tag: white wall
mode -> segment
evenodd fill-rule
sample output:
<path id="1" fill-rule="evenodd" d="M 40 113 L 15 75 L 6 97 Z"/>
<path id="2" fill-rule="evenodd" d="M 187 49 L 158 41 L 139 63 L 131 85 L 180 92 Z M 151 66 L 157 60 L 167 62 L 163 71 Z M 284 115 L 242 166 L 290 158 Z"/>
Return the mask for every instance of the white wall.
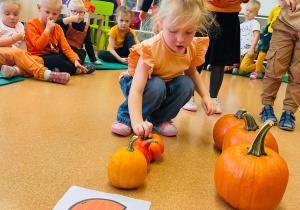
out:
<path id="1" fill-rule="evenodd" d="M 261 4 L 261 8 L 259 12 L 259 15 L 268 16 L 270 15 L 271 10 L 275 7 L 279 5 L 279 1 L 277 0 L 259 0 Z M 244 13 L 244 8 L 245 8 L 247 4 L 242 4 L 242 9 L 241 13 Z"/>

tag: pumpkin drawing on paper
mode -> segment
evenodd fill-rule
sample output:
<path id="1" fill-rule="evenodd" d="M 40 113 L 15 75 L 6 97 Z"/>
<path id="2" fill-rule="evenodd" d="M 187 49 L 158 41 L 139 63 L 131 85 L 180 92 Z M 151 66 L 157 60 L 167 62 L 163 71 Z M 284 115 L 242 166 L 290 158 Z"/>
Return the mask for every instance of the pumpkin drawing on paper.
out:
<path id="1" fill-rule="evenodd" d="M 107 199 L 94 198 L 92 199 L 83 200 L 75 204 L 68 209 L 69 210 L 125 210 L 127 207 L 115 201 Z"/>

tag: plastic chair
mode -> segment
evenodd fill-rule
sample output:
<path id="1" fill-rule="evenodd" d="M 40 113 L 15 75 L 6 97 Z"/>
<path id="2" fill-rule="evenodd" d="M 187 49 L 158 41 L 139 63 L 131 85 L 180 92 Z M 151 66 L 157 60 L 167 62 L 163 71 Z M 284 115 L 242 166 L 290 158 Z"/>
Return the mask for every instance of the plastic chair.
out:
<path id="1" fill-rule="evenodd" d="M 104 25 L 98 33 L 100 32 L 101 33 L 101 37 L 99 33 L 98 37 L 100 37 L 100 40 L 97 39 L 98 50 L 103 50 L 107 49 L 108 43 L 108 37 L 107 35 L 111 28 L 110 26 L 109 28 L 109 16 L 111 16 L 113 14 L 114 4 L 110 2 L 100 1 L 90 1 L 96 8 L 94 12 L 94 13 L 105 16 L 105 23 Z M 97 20 L 94 20 L 94 22 L 90 27 L 91 39 L 93 42 L 96 38 L 96 31 L 97 31 L 99 27 L 97 23 Z"/>

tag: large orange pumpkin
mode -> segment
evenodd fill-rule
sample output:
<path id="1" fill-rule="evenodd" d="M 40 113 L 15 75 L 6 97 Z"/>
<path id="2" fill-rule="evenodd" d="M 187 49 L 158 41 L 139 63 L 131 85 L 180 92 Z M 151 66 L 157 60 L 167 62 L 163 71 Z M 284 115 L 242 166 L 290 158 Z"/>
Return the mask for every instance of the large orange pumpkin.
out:
<path id="1" fill-rule="evenodd" d="M 214 177 L 217 190 L 221 197 L 235 209 L 264 209 L 262 210 L 274 209 L 280 202 L 285 192 L 289 177 L 289 173 L 287 165 L 283 158 L 277 153 L 271 149 L 264 147 L 264 140 L 267 133 L 274 123 L 268 119 L 262 126 L 254 139 L 253 143 L 249 147 L 249 144 L 238 144 L 230 147 L 223 151 L 216 163 Z"/>
<path id="2" fill-rule="evenodd" d="M 242 117 L 245 123 L 245 126 L 238 125 L 228 130 L 223 139 L 222 151 L 223 151 L 229 147 L 236 144 L 247 143 L 251 144 L 255 136 L 259 129 L 259 128 L 254 119 L 252 115 L 248 112 L 247 112 L 242 115 L 244 117 Z M 278 153 L 278 145 L 274 137 L 271 133 L 270 131 L 266 133 L 265 142 L 265 146 L 273 150 Z"/>
<path id="3" fill-rule="evenodd" d="M 147 175 L 147 163 L 146 159 L 143 154 L 139 149 L 134 149 L 133 146 L 134 142 L 137 140 L 138 136 L 133 136 L 130 142 L 128 147 L 121 147 L 114 153 L 109 162 L 107 171 L 109 180 L 113 186 L 120 188 L 126 189 L 130 189 L 135 188 L 141 185 L 144 181 Z"/>
<path id="4" fill-rule="evenodd" d="M 244 126 L 245 124 L 244 120 L 242 118 L 242 114 L 247 112 L 246 111 L 245 109 L 239 109 L 236 114 L 229 114 L 225 115 L 218 120 L 215 124 L 213 130 L 213 137 L 215 145 L 218 149 L 222 150 L 223 139 L 227 131 L 231 128 L 237 125 L 240 125 Z"/>

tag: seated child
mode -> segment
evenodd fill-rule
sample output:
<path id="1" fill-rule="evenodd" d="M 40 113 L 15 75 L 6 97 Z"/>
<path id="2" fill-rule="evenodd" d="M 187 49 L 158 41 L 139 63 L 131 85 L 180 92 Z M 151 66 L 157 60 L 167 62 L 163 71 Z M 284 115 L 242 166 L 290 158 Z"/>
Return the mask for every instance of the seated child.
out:
<path id="1" fill-rule="evenodd" d="M 217 110 L 199 74 L 195 67 L 204 63 L 204 59 L 210 40 L 206 37 L 194 37 L 196 31 L 201 29 L 204 30 L 209 26 L 210 22 L 206 19 L 210 13 L 204 8 L 203 0 L 164 0 L 161 4 L 160 9 L 155 17 L 154 24 L 161 26 L 162 30 L 159 34 L 132 47 L 129 57 L 128 71 L 121 74 L 119 82 L 124 95 L 126 98 L 123 104 L 120 105 L 117 115 L 117 120 L 112 126 L 112 131 L 120 135 L 127 136 L 131 134 L 132 128 L 136 135 L 152 138 L 152 128 L 156 129 L 160 134 L 167 136 L 175 136 L 178 132 L 176 127 L 171 120 L 176 117 L 182 107 L 192 97 L 194 90 L 202 97 L 202 106 L 207 116 L 213 115 Z"/>
<path id="2" fill-rule="evenodd" d="M 98 53 L 98 57 L 103 60 L 103 61 L 108 62 L 128 64 L 128 56 L 130 52 L 129 50 L 131 47 L 139 42 L 137 38 L 135 33 L 129 26 L 133 18 L 133 13 L 131 9 L 126 6 L 122 6 L 117 8 L 116 15 L 117 25 L 111 28 L 110 32 L 108 33 L 109 39 L 109 51 L 99 51 Z"/>
<path id="3" fill-rule="evenodd" d="M 250 79 L 254 80 L 259 77 L 260 73 L 261 68 L 262 70 L 263 63 L 266 57 L 268 50 L 269 50 L 270 42 L 272 35 L 273 31 L 272 27 L 272 23 L 276 20 L 281 10 L 281 6 L 276 6 L 278 7 L 273 8 L 267 20 L 268 24 L 264 30 L 262 34 L 261 38 L 258 43 L 258 46 L 257 51 L 259 52 L 256 64 L 256 70 L 250 75 Z M 279 0 L 279 4 L 281 4 L 281 0 Z"/>
<path id="4" fill-rule="evenodd" d="M 236 67 L 239 67 L 238 72 L 240 74 L 246 74 L 250 72 L 252 72 L 256 70 L 256 66 L 253 62 L 257 55 L 258 54 L 256 48 L 258 41 L 260 37 L 260 25 L 258 21 L 253 18 L 258 14 L 258 12 L 261 6 L 260 2 L 256 0 L 251 0 L 247 5 L 244 12 L 245 20 L 245 22 L 241 23 L 240 26 L 240 56 L 241 64 L 236 64 L 230 67 L 226 66 L 224 70 L 227 71 L 231 70 Z M 265 71 L 263 65 L 261 71 Z"/>
<path id="5" fill-rule="evenodd" d="M 61 72 L 55 72 L 48 69 L 43 65 L 43 61 L 40 57 L 36 56 L 32 56 L 27 52 L 19 49 L 22 40 L 24 40 L 24 28 L 23 24 L 19 22 L 20 6 L 20 0 L 2 0 L 0 4 L 0 18 L 1 16 L 0 25 L 0 63 L 4 65 L 1 66 L 1 73 L 4 78 L 10 78 L 18 75 L 28 77 L 34 76 L 35 78 L 44 79 L 53 82 L 65 84 L 69 81 L 69 73 Z"/>
<path id="6" fill-rule="evenodd" d="M 102 64 L 101 62 L 96 60 L 93 46 L 91 42 L 90 31 L 89 23 L 85 23 L 84 20 L 85 9 L 84 4 L 82 0 L 69 0 L 66 5 L 67 5 L 67 10 L 69 17 L 57 20 L 56 23 L 60 25 L 64 32 L 66 38 L 69 44 L 76 54 L 77 53 L 81 61 L 84 62 L 87 53 L 89 57 L 91 62 L 95 64 Z M 96 70 L 94 66 L 90 66 L 88 73 L 91 73 Z M 86 51 L 82 48 L 84 43 Z"/>
<path id="7" fill-rule="evenodd" d="M 82 62 L 76 53 L 72 50 L 67 41 L 64 35 L 62 28 L 57 24 L 55 22 L 61 12 L 62 4 L 62 0 L 40 0 L 37 6 L 41 16 L 32 20 L 28 21 L 26 25 L 25 38 L 27 46 L 27 50 L 33 55 L 37 55 L 41 57 L 44 61 L 44 65 L 50 69 L 57 68 L 61 71 L 65 71 L 73 75 L 75 74 L 78 68 L 84 73 L 87 73 L 88 71 L 85 67 L 80 64 Z"/>

